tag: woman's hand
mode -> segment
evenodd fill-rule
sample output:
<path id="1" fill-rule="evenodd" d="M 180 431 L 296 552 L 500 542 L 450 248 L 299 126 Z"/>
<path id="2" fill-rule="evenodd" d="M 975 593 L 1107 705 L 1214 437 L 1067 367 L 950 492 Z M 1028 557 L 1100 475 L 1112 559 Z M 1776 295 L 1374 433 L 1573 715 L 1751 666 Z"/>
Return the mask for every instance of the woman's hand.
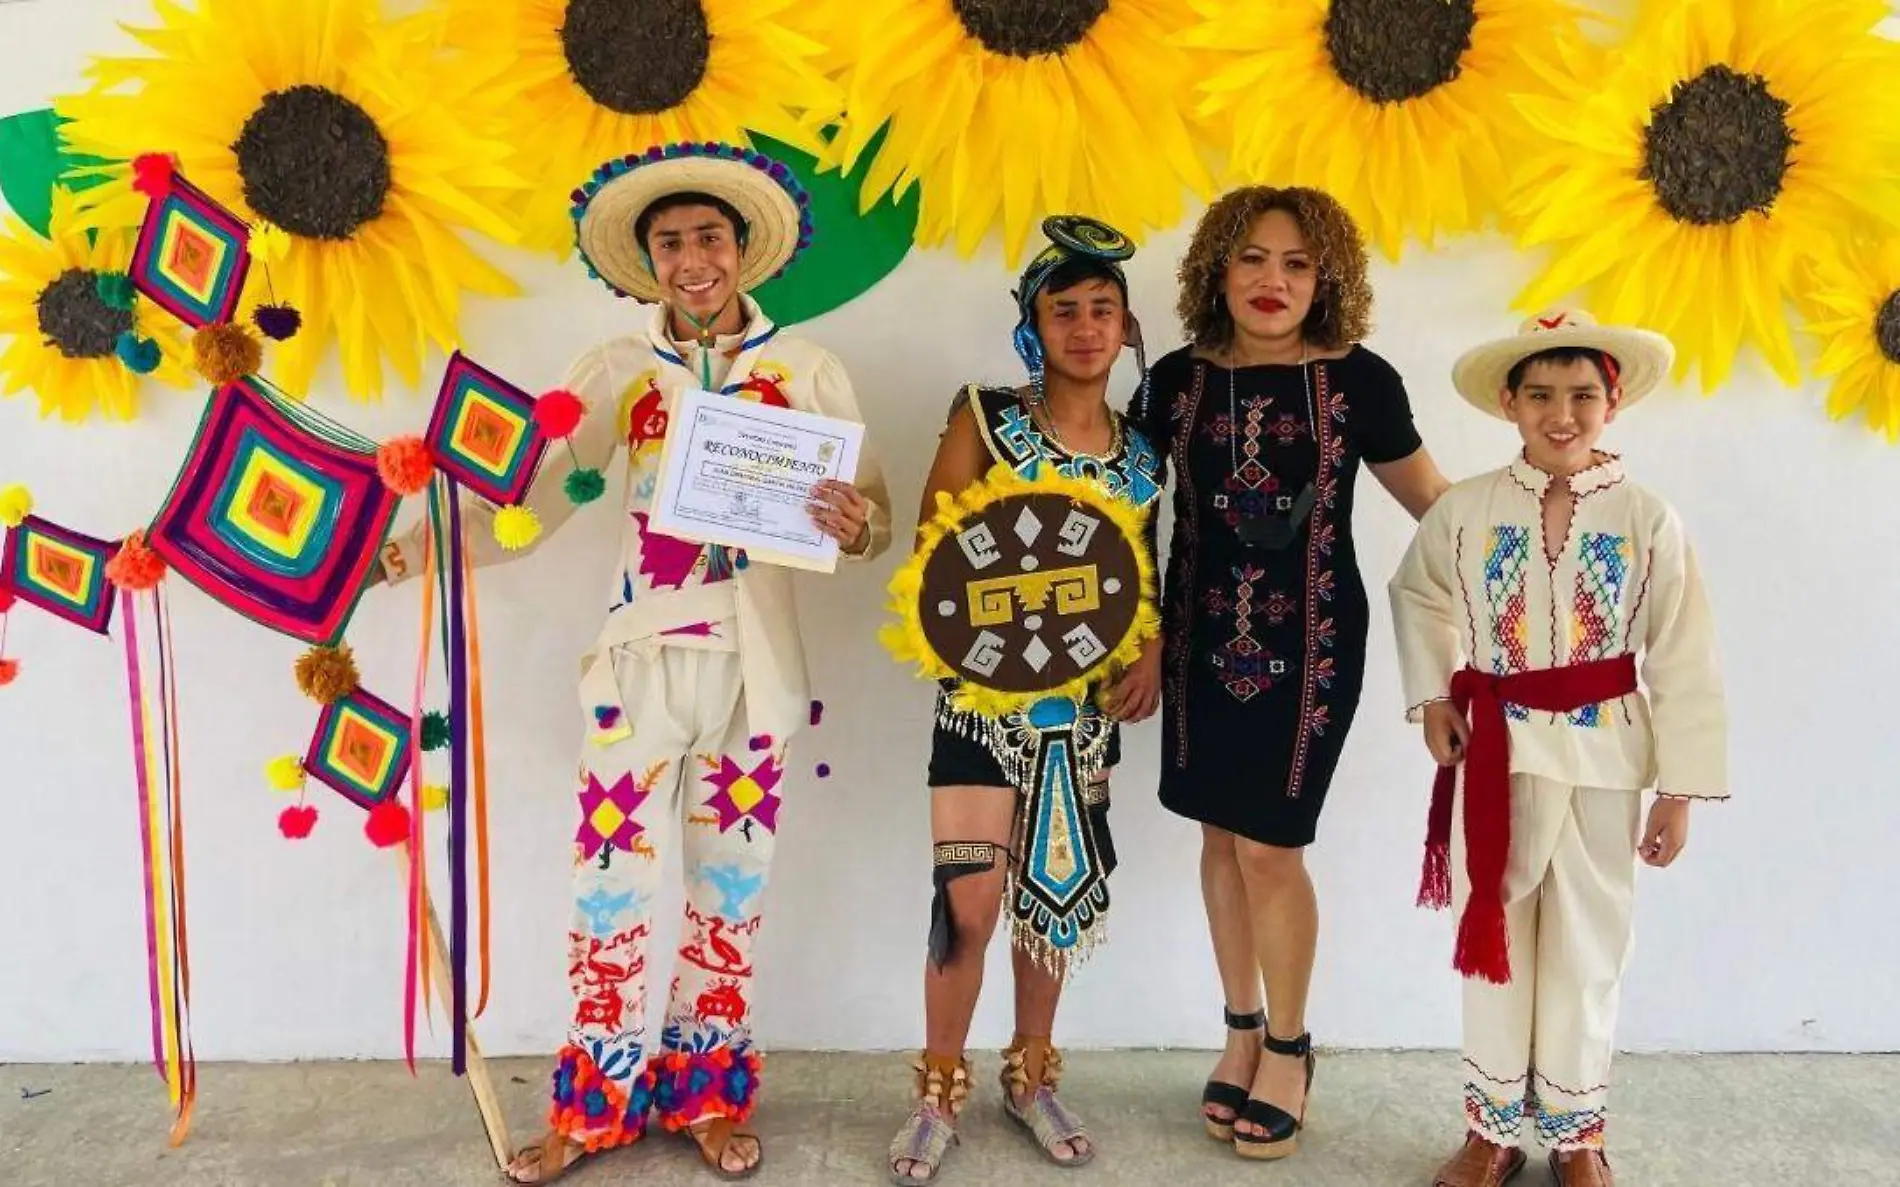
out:
<path id="1" fill-rule="evenodd" d="M 1463 713 L 1451 701 L 1437 701 L 1424 706 L 1423 715 L 1425 741 L 1434 760 L 1442 767 L 1456 766 L 1463 758 L 1469 741 L 1470 727 Z"/>
<path id="2" fill-rule="evenodd" d="M 1140 656 L 1110 690 L 1106 712 L 1115 720 L 1127 723 L 1139 722 L 1151 716 L 1159 706 L 1161 690 L 1162 639 L 1157 637 L 1148 641 Z"/>
<path id="3" fill-rule="evenodd" d="M 862 551 L 867 533 L 869 503 L 852 484 L 826 478 L 814 485 L 808 510 L 819 529 L 837 541 L 844 551 L 851 553 Z"/>

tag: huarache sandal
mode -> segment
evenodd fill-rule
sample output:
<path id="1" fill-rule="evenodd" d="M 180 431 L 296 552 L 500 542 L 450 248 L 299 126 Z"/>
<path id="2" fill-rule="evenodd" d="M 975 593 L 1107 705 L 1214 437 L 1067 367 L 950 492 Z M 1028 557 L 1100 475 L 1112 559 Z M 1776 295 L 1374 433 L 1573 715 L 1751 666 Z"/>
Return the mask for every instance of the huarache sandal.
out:
<path id="1" fill-rule="evenodd" d="M 730 1118 L 723 1117 L 689 1126 L 686 1132 L 697 1148 L 704 1163 L 716 1176 L 728 1181 L 737 1181 L 751 1178 L 757 1174 L 763 1162 L 763 1148 L 756 1134 L 740 1130 Z M 750 1141 L 758 1154 L 746 1167 L 736 1170 L 725 1166 L 725 1157 L 734 1141 Z"/>
<path id="2" fill-rule="evenodd" d="M 1614 1187 L 1615 1177 L 1609 1166 L 1607 1158 L 1601 1150 L 1580 1150 L 1564 1151 L 1552 1150 L 1549 1157 L 1552 1175 L 1559 1187 Z"/>
<path id="3" fill-rule="evenodd" d="M 899 1187 L 922 1187 L 935 1181 L 950 1147 L 960 1142 L 953 1123 L 969 1093 L 969 1062 L 961 1056 L 945 1057 L 923 1053 L 912 1065 L 917 1075 L 915 1090 L 917 1105 L 892 1141 L 889 1152 L 891 1182 Z M 902 1163 L 912 1163 L 911 1171 L 899 1170 Z"/>
<path id="4" fill-rule="evenodd" d="M 1201 1099 L 1205 1129 L 1212 1139 L 1225 1143 L 1234 1139 L 1234 1122 L 1247 1100 L 1248 1088 L 1210 1078 L 1205 1084 Z M 1223 1007 L 1225 1025 L 1231 1030 L 1249 1031 L 1262 1029 L 1267 1021 L 1264 1011 L 1256 1011 L 1250 1014 L 1237 1014 Z M 1224 1118 L 1212 1117 L 1206 1112 L 1210 1108 L 1219 1108 L 1228 1115 Z"/>
<path id="5" fill-rule="evenodd" d="M 1056 1095 L 1063 1064 L 1061 1055 L 1046 1038 L 1026 1038 L 1019 1035 L 1003 1053 L 1005 1064 L 1001 1074 L 1005 1113 L 1028 1131 L 1048 1160 L 1065 1169 L 1079 1168 L 1093 1161 L 1095 1146 L 1082 1122 L 1063 1105 Z M 1078 1142 L 1084 1148 L 1065 1159 L 1056 1154 L 1056 1146 L 1067 1143 L 1073 1150 Z M 1028 1094 L 1028 1101 L 1019 1107 L 1015 1097 Z"/>
<path id="6" fill-rule="evenodd" d="M 1265 1101 L 1249 1097 L 1235 1121 L 1258 1126 L 1265 1133 L 1251 1134 L 1235 1129 L 1234 1138 L 1236 1152 L 1242 1157 L 1252 1160 L 1272 1160 L 1287 1157 L 1297 1152 L 1299 1132 L 1303 1129 L 1307 1103 L 1304 1097 L 1297 1117 Z M 1263 1042 L 1264 1051 L 1277 1055 L 1305 1059 L 1306 1094 L 1309 1099 L 1317 1061 L 1312 1051 L 1310 1031 L 1290 1041 L 1274 1038 L 1269 1030 Z"/>
<path id="7" fill-rule="evenodd" d="M 512 1163 L 500 1173 L 506 1181 L 518 1184 L 546 1184 L 557 1180 L 575 1166 L 590 1157 L 592 1153 L 579 1143 L 573 1142 L 557 1131 L 550 1131 L 539 1146 L 527 1146 L 518 1150 Z M 530 1173 L 534 1177 L 521 1177 Z"/>
<path id="8" fill-rule="evenodd" d="M 1528 1159 L 1522 1149 L 1515 1147 L 1506 1148 L 1491 1142 L 1475 1133 L 1467 1135 L 1465 1145 L 1437 1171 L 1433 1180 L 1433 1187 L 1502 1187 L 1523 1170 Z"/>

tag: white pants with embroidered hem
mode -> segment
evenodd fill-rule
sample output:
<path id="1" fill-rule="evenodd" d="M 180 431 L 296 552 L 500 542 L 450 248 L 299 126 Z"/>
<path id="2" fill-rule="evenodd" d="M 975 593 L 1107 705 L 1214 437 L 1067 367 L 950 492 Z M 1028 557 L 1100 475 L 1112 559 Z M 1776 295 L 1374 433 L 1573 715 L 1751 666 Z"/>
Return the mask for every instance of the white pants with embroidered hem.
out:
<path id="1" fill-rule="evenodd" d="M 1503 893 L 1513 979 L 1503 987 L 1467 977 L 1463 986 L 1465 1111 L 1469 1129 L 1500 1145 L 1519 1145 L 1527 1116 L 1541 1142 L 1561 1150 L 1602 1146 L 1609 1078 L 1622 978 L 1630 954 L 1642 797 L 1639 791 L 1576 787 L 1529 775 L 1513 775 L 1511 791 L 1511 845 Z M 1452 831 L 1453 919 L 1460 918 L 1470 889 L 1464 865 L 1462 775 Z"/>
<path id="2" fill-rule="evenodd" d="M 583 745 L 573 879 L 574 909 L 570 931 L 570 982 L 575 1012 L 554 1087 L 556 1123 L 570 1138 L 616 1144 L 639 1136 L 649 1105 L 671 1129 L 716 1115 L 743 1120 L 754 1106 L 758 1067 L 748 1027 L 753 981 L 752 953 L 779 820 L 786 739 L 755 737 L 748 730 L 738 652 L 658 645 L 618 651 L 612 662 L 628 731 L 601 745 L 596 733 Z M 660 1042 L 651 1043 L 646 1022 L 649 942 L 666 851 L 679 846 L 685 882 L 684 920 Z"/>

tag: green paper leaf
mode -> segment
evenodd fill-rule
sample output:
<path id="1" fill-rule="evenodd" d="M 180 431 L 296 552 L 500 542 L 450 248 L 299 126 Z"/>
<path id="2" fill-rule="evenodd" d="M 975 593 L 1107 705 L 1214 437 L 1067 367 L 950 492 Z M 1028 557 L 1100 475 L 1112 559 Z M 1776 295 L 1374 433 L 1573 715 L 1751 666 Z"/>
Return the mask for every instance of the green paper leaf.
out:
<path id="1" fill-rule="evenodd" d="M 884 197 L 867 213 L 859 214 L 859 194 L 864 177 L 876 155 L 876 141 L 861 157 L 858 167 L 847 175 L 835 170 L 819 173 L 815 157 L 764 136 L 752 136 L 755 149 L 784 163 L 810 195 L 814 228 L 813 242 L 781 277 L 763 284 L 752 295 L 777 324 L 790 326 L 838 308 L 866 292 L 896 268 L 912 248 L 918 217 L 919 192 L 915 186 L 900 204 Z"/>
<path id="2" fill-rule="evenodd" d="M 0 118 L 0 195 L 19 217 L 43 237 L 49 233 L 53 183 L 61 180 L 70 189 L 78 192 L 102 181 L 98 177 L 65 177 L 70 171 L 103 162 L 95 158 L 68 154 L 60 142 L 57 131 L 60 121 L 50 107 Z"/>

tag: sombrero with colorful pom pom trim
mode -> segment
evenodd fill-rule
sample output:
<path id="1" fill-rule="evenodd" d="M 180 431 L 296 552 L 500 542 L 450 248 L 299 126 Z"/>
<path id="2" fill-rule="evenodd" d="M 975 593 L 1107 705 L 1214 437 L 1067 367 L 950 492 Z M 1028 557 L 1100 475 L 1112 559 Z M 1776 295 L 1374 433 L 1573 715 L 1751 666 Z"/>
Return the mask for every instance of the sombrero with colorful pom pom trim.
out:
<path id="1" fill-rule="evenodd" d="M 639 216 L 656 200 L 678 193 L 704 193 L 730 204 L 748 224 L 737 287 L 744 293 L 781 273 L 811 240 L 810 198 L 785 164 L 738 145 L 707 142 L 664 145 L 604 162 L 573 194 L 572 216 L 576 224 L 577 246 L 591 274 L 619 294 L 648 303 L 665 299 L 634 229 Z"/>

